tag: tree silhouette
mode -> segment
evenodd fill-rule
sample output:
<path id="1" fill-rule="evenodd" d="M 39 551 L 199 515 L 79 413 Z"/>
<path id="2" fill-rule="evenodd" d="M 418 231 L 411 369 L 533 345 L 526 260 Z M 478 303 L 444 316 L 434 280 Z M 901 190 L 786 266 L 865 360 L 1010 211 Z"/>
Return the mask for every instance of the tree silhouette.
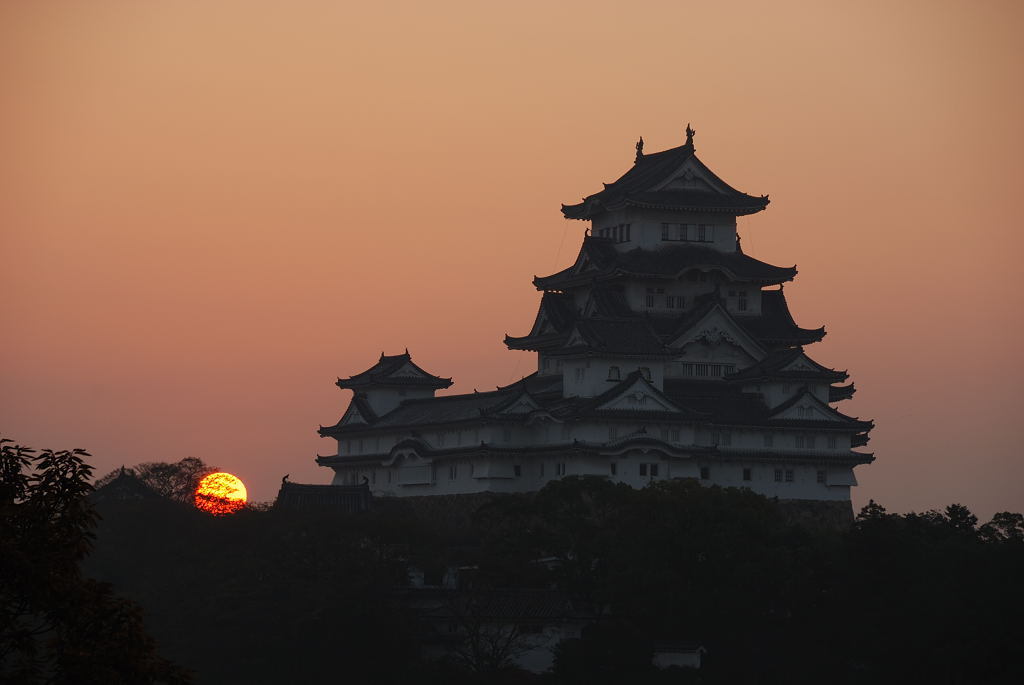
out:
<path id="1" fill-rule="evenodd" d="M 114 596 L 109 586 L 84 577 L 78 567 L 92 546 L 97 515 L 87 497 L 93 489 L 89 482 L 93 468 L 83 460 L 90 455 L 83 450 L 39 452 L 0 438 L 0 681 L 22 683 L 188 683 L 186 673 L 157 655 L 154 641 L 143 631 L 140 610 L 129 601 Z"/>
<path id="2" fill-rule="evenodd" d="M 125 470 L 138 478 L 156 493 L 168 499 L 185 504 L 192 504 L 193 495 L 200 480 L 205 476 L 218 470 L 217 468 L 206 464 L 202 459 L 195 457 L 186 457 L 177 462 L 146 462 Z M 121 467 L 101 477 L 94 486 L 99 489 L 121 474 Z"/>

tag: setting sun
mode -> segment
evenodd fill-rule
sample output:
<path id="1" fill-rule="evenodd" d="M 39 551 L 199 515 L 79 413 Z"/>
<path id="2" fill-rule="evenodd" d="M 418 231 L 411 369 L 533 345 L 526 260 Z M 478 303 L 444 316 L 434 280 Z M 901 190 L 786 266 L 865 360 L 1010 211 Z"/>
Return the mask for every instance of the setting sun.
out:
<path id="1" fill-rule="evenodd" d="M 242 481 L 231 473 L 217 472 L 205 476 L 200 482 L 195 491 L 194 499 L 196 507 L 211 514 L 220 515 L 235 513 L 243 507 L 247 499 L 247 491 Z"/>

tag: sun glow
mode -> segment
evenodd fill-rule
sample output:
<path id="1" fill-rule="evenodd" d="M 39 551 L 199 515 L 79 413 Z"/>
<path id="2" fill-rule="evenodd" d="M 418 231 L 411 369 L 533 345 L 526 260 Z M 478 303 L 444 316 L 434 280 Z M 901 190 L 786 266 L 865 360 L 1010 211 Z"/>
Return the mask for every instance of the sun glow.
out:
<path id="1" fill-rule="evenodd" d="M 241 480 L 232 474 L 223 472 L 217 472 L 205 476 L 200 482 L 195 491 L 194 500 L 196 507 L 214 515 L 222 515 L 235 513 L 243 507 L 247 499 L 247 491 Z"/>

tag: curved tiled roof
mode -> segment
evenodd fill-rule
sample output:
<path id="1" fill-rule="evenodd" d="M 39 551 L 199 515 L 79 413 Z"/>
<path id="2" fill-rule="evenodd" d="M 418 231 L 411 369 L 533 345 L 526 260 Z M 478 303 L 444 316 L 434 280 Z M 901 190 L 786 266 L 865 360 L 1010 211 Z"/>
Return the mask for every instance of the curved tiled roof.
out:
<path id="1" fill-rule="evenodd" d="M 723 212 L 733 215 L 745 215 L 763 210 L 769 202 L 768 197 L 754 197 L 729 186 L 712 172 L 695 155 L 692 143 L 659 152 L 638 156 L 633 167 L 612 184 L 606 184 L 603 190 L 584 198 L 580 204 L 562 205 L 563 216 L 570 219 L 590 219 L 604 212 L 632 206 L 683 211 Z M 655 190 L 659 185 L 668 180 L 687 160 L 691 160 L 698 169 L 713 180 L 719 190 Z"/>
<path id="2" fill-rule="evenodd" d="M 563 290 L 571 287 L 619 277 L 666 279 L 676 279 L 686 272 L 694 269 L 703 271 L 720 270 L 733 280 L 772 285 L 792 280 L 797 272 L 796 267 L 780 267 L 752 258 L 741 252 L 725 252 L 699 245 L 664 245 L 654 249 L 636 248 L 626 252 L 616 250 L 608 238 L 589 236 L 584 239 L 580 259 L 586 258 L 596 268 L 576 273 L 576 264 L 549 276 L 534 278 L 534 285 L 540 290 Z"/>
<path id="3" fill-rule="evenodd" d="M 351 389 L 382 385 L 396 385 L 429 387 L 438 389 L 450 387 L 452 383 L 451 378 L 442 378 L 428 373 L 411 361 L 411 356 L 407 351 L 403 354 L 387 356 L 382 353 L 378 362 L 372 367 L 363 372 L 344 379 L 339 378 L 336 383 L 339 387 Z M 410 365 L 421 376 L 399 376 L 394 374 L 406 365 Z"/>

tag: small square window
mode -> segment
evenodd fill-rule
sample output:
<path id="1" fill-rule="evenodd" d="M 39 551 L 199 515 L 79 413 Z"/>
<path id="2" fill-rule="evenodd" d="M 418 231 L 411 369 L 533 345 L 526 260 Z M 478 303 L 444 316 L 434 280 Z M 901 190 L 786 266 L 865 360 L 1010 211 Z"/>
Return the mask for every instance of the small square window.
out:
<path id="1" fill-rule="evenodd" d="M 774 469 L 774 482 L 783 482 L 783 469 Z"/>
<path id="2" fill-rule="evenodd" d="M 833 435 L 834 436 L 829 436 L 827 441 L 828 447 L 833 449 L 837 447 L 837 437 Z"/>
<path id="3" fill-rule="evenodd" d="M 650 467 L 650 473 L 651 477 L 658 477 L 659 473 L 659 465 L 657 464 L 651 464 Z"/>
<path id="4" fill-rule="evenodd" d="M 743 481 L 751 481 L 752 477 L 751 468 L 744 468 L 742 471 L 742 477 Z"/>
<path id="5" fill-rule="evenodd" d="M 788 482 L 793 482 L 794 480 L 794 473 L 792 469 L 786 469 L 785 472 L 785 481 Z"/>
<path id="6" fill-rule="evenodd" d="M 822 484 L 826 483 L 826 471 L 822 470 L 818 470 L 816 476 L 816 482 Z"/>
<path id="7" fill-rule="evenodd" d="M 646 463 L 642 463 L 640 464 L 639 465 L 639 475 L 642 476 L 647 476 L 647 465 Z"/>

